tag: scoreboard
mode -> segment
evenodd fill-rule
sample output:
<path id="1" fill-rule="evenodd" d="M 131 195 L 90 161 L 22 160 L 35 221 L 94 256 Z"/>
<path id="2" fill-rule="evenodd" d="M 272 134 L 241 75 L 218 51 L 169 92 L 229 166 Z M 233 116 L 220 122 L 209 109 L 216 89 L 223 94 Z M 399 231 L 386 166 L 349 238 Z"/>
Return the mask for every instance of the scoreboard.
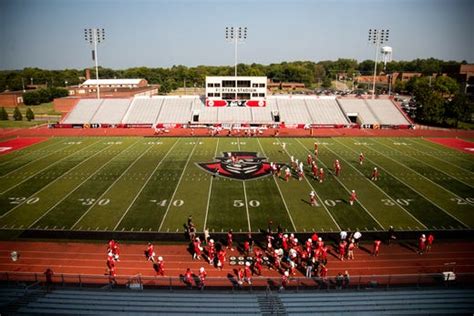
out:
<path id="1" fill-rule="evenodd" d="M 212 76 L 208 76 L 206 79 L 206 106 L 251 106 L 262 107 L 266 105 L 267 81 L 267 77 L 261 76 L 257 77 L 255 76 Z"/>

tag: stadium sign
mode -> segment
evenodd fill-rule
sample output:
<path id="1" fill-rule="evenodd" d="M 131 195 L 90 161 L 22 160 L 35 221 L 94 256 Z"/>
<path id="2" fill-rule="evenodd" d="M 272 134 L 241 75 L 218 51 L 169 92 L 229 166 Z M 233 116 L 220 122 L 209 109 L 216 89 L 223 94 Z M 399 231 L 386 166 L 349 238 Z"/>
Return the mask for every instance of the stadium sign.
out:
<path id="1" fill-rule="evenodd" d="M 238 180 L 251 180 L 261 178 L 272 174 L 272 167 L 270 163 L 265 161 L 268 159 L 265 157 L 259 157 L 256 152 L 226 152 L 220 157 L 216 157 L 214 162 L 202 163 L 195 163 L 201 168 L 212 175 Z M 277 168 L 281 168 L 285 164 L 281 163 L 276 163 Z"/>

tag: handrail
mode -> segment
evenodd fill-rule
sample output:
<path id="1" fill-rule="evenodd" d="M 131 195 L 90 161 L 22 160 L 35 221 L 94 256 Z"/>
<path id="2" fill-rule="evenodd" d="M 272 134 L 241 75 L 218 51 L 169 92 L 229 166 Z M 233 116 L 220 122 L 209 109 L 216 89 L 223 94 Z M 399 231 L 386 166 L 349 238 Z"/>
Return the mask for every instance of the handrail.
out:
<path id="1" fill-rule="evenodd" d="M 445 279 L 443 273 L 400 274 L 394 275 L 389 274 L 383 275 L 351 275 L 349 284 L 338 284 L 335 277 L 319 278 L 292 277 L 287 288 L 297 292 L 303 289 L 319 289 L 324 290 L 348 288 L 355 289 L 387 289 L 393 286 L 448 286 L 452 284 L 463 285 L 474 285 L 474 273 L 456 273 L 454 278 Z M 116 286 L 125 287 L 133 277 L 137 279 L 137 275 L 119 275 L 113 278 L 107 275 L 85 274 L 57 273 L 52 276 L 54 285 L 87 287 L 112 288 Z M 281 285 L 281 277 L 274 277 L 254 276 L 251 284 L 238 285 L 232 278 L 222 277 L 206 277 L 206 288 L 226 288 L 230 290 L 238 289 L 251 291 L 257 288 L 265 291 L 267 295 L 272 295 L 272 290 L 278 290 Z M 171 291 L 175 288 L 182 288 L 186 286 L 180 276 L 147 276 L 139 275 L 140 281 L 144 289 L 149 288 L 167 288 Z M 45 281 L 45 276 L 34 272 L 12 271 L 0 271 L 0 282 L 14 283 L 19 282 L 29 282 L 33 285 Z"/>

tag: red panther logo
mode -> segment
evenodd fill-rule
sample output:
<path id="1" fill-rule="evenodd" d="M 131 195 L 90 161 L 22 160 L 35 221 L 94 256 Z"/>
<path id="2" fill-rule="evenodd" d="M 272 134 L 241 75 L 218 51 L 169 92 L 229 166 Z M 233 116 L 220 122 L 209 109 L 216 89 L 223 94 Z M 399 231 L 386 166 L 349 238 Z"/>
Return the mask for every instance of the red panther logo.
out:
<path id="1" fill-rule="evenodd" d="M 258 156 L 256 152 L 226 152 L 220 157 L 216 157 L 216 162 L 202 163 L 197 163 L 198 166 L 211 174 L 238 180 L 249 180 L 264 177 L 272 174 L 272 168 L 270 163 L 265 161 L 268 158 Z M 286 164 L 276 163 L 276 168 L 280 168 Z"/>

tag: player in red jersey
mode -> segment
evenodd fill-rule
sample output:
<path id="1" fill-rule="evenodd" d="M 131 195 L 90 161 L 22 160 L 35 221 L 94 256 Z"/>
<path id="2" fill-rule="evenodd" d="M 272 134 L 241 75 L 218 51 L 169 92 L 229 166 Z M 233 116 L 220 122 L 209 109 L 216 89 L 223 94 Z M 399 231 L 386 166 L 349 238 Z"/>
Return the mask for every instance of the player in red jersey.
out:
<path id="1" fill-rule="evenodd" d="M 434 240 L 434 236 L 433 234 L 429 234 L 427 238 L 426 245 L 426 252 L 429 252 L 430 251 Z"/>
<path id="2" fill-rule="evenodd" d="M 215 240 L 211 239 L 210 238 L 207 251 L 208 255 L 208 258 L 209 264 L 214 264 L 216 255 L 216 251 L 214 241 Z"/>
<path id="3" fill-rule="evenodd" d="M 362 165 L 365 158 L 363 154 L 364 153 L 360 153 L 359 158 L 359 164 Z"/>
<path id="4" fill-rule="evenodd" d="M 318 179 L 319 177 L 319 182 L 321 183 L 323 182 L 325 177 L 325 173 L 323 169 L 324 168 L 320 168 L 319 172 L 319 176 Z"/>
<path id="5" fill-rule="evenodd" d="M 353 205 L 356 200 L 357 202 L 357 195 L 354 189 L 353 191 L 352 189 L 351 194 L 349 198 L 349 201 L 351 206 Z"/>
<path id="6" fill-rule="evenodd" d="M 203 290 L 205 286 L 205 280 L 207 276 L 207 272 L 205 271 L 204 267 L 201 267 L 199 271 L 199 284 L 198 286 L 200 290 Z"/>
<path id="7" fill-rule="evenodd" d="M 339 244 L 338 251 L 339 249 L 339 257 L 341 261 L 343 261 L 346 253 L 346 248 L 347 244 L 346 241 L 341 241 Z"/>
<path id="8" fill-rule="evenodd" d="M 193 256 L 193 260 L 196 259 L 200 260 L 201 258 L 202 247 L 201 246 L 201 242 L 199 238 L 200 237 L 196 237 L 194 241 L 193 242 L 194 251 Z"/>
<path id="9" fill-rule="evenodd" d="M 288 286 L 290 280 L 289 275 L 291 274 L 287 271 L 286 270 L 282 276 L 281 281 L 280 291 L 286 289 L 287 285 Z"/>
<path id="10" fill-rule="evenodd" d="M 155 255 L 154 248 L 153 244 L 150 243 L 149 242 L 145 251 L 145 255 L 148 262 L 149 261 L 155 262 Z"/>
<path id="11" fill-rule="evenodd" d="M 418 242 L 418 254 L 422 255 L 426 249 L 426 236 L 423 234 L 422 234 L 419 239 Z"/>
<path id="12" fill-rule="evenodd" d="M 308 154 L 307 158 L 307 162 L 308 166 L 311 166 L 313 161 L 311 154 Z"/>
<path id="13" fill-rule="evenodd" d="M 352 239 L 348 246 L 348 254 L 347 256 L 348 260 L 353 260 L 354 258 L 354 254 L 355 244 L 353 239 Z"/>
<path id="14" fill-rule="evenodd" d="M 316 195 L 315 191 L 311 191 L 309 195 L 310 199 L 310 202 L 311 206 L 316 206 L 317 204 L 316 199 Z"/>
<path id="15" fill-rule="evenodd" d="M 291 172 L 289 168 L 287 167 L 285 170 L 285 181 L 288 182 L 291 176 Z"/>
<path id="16" fill-rule="evenodd" d="M 192 287 L 192 282 L 193 278 L 192 274 L 193 275 L 189 267 L 186 271 L 183 278 L 183 282 L 189 287 Z"/>
<path id="17" fill-rule="evenodd" d="M 378 239 L 374 241 L 373 250 L 372 255 L 374 256 L 378 256 L 380 248 L 381 242 L 382 241 Z"/>
<path id="18" fill-rule="evenodd" d="M 318 155 L 318 144 L 316 141 L 314 144 L 314 152 L 316 159 Z"/>
<path id="19" fill-rule="evenodd" d="M 218 261 L 217 265 L 220 271 L 221 270 L 224 268 L 224 265 L 226 253 L 223 247 L 220 249 L 217 255 Z"/>
<path id="20" fill-rule="evenodd" d="M 159 275 L 164 276 L 164 262 L 163 257 L 159 256 L 157 261 L 155 271 L 156 269 L 156 275 Z"/>
<path id="21" fill-rule="evenodd" d="M 233 244 L 233 233 L 232 229 L 230 229 L 227 234 L 227 249 L 231 249 L 229 250 L 234 251 Z"/>
<path id="22" fill-rule="evenodd" d="M 319 172 L 318 165 L 317 167 L 316 161 L 313 161 L 312 163 L 311 170 L 312 168 L 313 178 L 316 180 L 318 178 Z"/>
<path id="23" fill-rule="evenodd" d="M 378 170 L 377 167 L 374 167 L 373 172 L 372 170 L 371 180 L 376 181 L 377 181 L 380 175 Z"/>
<path id="24" fill-rule="evenodd" d="M 250 262 L 246 262 L 245 265 L 244 274 L 244 278 L 245 282 L 246 282 L 250 285 L 252 284 L 251 277 L 252 277 L 251 264 Z"/>
<path id="25" fill-rule="evenodd" d="M 341 166 L 339 160 L 336 159 L 334 163 L 334 168 L 336 177 L 337 176 L 339 176 L 341 171 Z"/>

